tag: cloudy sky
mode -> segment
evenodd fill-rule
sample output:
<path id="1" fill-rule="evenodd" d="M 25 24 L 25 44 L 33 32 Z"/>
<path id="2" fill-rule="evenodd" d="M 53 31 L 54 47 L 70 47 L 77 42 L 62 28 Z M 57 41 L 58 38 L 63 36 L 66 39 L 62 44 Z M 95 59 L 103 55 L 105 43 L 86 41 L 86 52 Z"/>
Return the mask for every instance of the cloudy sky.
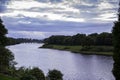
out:
<path id="1" fill-rule="evenodd" d="M 92 33 L 111 32 L 113 26 L 113 22 L 117 20 L 117 16 L 118 2 L 120 0 L 0 0 L 0 15 L 2 19 L 4 22 L 4 24 L 9 31 L 9 33 L 7 36 L 18 38 L 19 37 L 33 38 L 42 39 L 47 37 L 51 35 L 73 35 L 79 33 L 83 33 L 88 34 Z"/>

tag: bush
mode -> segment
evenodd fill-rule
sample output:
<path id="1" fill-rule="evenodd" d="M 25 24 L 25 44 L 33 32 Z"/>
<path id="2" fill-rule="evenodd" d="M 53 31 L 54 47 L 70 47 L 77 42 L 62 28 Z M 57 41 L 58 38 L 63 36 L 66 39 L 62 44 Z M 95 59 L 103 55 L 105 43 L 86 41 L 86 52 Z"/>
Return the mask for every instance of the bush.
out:
<path id="1" fill-rule="evenodd" d="M 88 51 L 92 48 L 89 46 L 84 46 L 79 50 L 82 51 Z"/>
<path id="2" fill-rule="evenodd" d="M 18 76 L 20 79 L 21 80 L 45 80 L 45 77 L 43 71 L 36 67 L 33 68 L 33 69 L 21 67 L 22 68 L 20 68 L 17 70 Z"/>
<path id="3" fill-rule="evenodd" d="M 65 47 L 62 49 L 71 49 L 69 47 Z"/>
<path id="4" fill-rule="evenodd" d="M 48 80 L 63 80 L 63 75 L 60 71 L 53 69 L 55 70 L 49 70 L 47 77 L 48 77 Z"/>
<path id="5" fill-rule="evenodd" d="M 54 48 L 52 47 L 54 46 L 45 44 L 40 48 Z"/>
<path id="6" fill-rule="evenodd" d="M 30 71 L 30 75 L 35 76 L 37 80 L 45 80 L 45 77 L 43 71 L 36 67 L 31 70 Z"/>
<path id="7" fill-rule="evenodd" d="M 21 77 L 20 80 L 37 80 L 34 76 L 30 75 L 25 75 Z"/>

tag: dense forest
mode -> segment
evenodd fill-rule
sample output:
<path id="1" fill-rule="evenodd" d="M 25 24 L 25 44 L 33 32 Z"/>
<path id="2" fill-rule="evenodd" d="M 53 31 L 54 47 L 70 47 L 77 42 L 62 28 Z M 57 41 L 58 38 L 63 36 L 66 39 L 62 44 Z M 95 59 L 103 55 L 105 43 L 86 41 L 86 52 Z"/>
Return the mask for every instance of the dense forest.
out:
<path id="1" fill-rule="evenodd" d="M 13 45 L 23 43 L 41 43 L 43 41 L 41 40 L 35 39 L 23 38 L 14 38 L 8 37 L 8 39 L 6 43 L 6 45 Z"/>
<path id="2" fill-rule="evenodd" d="M 106 46 L 112 46 L 112 34 L 110 33 L 105 32 L 98 34 L 99 33 L 88 34 L 90 35 L 82 34 L 78 34 L 71 36 L 58 35 L 54 35 L 48 38 L 44 39 L 44 41 L 46 44 L 50 44 L 63 45 L 76 45 L 89 46 L 94 45 L 101 46 L 105 45 Z"/>

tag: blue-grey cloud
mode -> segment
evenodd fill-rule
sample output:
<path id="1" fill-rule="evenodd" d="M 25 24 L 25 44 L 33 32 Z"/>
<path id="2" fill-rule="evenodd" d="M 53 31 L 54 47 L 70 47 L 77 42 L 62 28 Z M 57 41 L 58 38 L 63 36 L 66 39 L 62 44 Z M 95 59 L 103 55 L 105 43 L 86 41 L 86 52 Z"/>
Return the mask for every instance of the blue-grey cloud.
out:
<path id="1" fill-rule="evenodd" d="M 12 18 L 7 18 L 9 17 L 5 18 L 4 16 L 3 20 L 4 20 L 8 23 L 5 23 L 8 29 L 14 31 L 12 30 L 19 31 L 33 31 L 48 32 L 59 32 L 66 31 L 73 32 L 77 32 L 81 33 L 81 32 L 83 33 L 82 29 L 83 30 L 85 30 L 85 29 L 90 30 L 86 32 L 86 30 L 85 32 L 85 33 L 89 33 L 93 31 L 93 33 L 96 28 L 99 30 L 101 29 L 101 32 L 104 28 L 104 30 L 107 29 L 109 29 L 106 31 L 110 31 L 111 26 L 112 28 L 112 23 L 101 23 L 103 24 L 99 23 L 91 23 L 87 22 L 83 23 L 81 22 L 82 23 L 78 22 L 72 22 L 56 21 L 49 21 L 33 18 L 27 18 L 27 17 L 22 19 L 16 18 L 18 19 L 14 18 L 16 19 Z M 29 21 L 31 22 L 26 22 Z"/>
<path id="2" fill-rule="evenodd" d="M 46 2 L 57 3 L 64 1 L 62 0 L 35 0 L 41 2 Z"/>
<path id="3" fill-rule="evenodd" d="M 32 1 L 24 0 L 21 1 L 17 0 L 11 0 L 11 1 L 7 6 L 6 3 L 10 0 L 1 0 L 0 11 L 1 12 L 0 15 L 1 15 L 5 25 L 9 31 L 9 32 L 8 36 L 19 37 L 30 37 L 37 38 L 38 36 L 42 36 L 38 38 L 44 38 L 54 34 L 71 34 L 71 35 L 79 33 L 85 33 L 90 34 L 88 33 L 93 33 L 98 32 L 96 33 L 105 32 L 111 32 L 113 26 L 113 22 L 118 19 L 117 18 L 118 0 L 30 0 Z M 22 7 L 21 5 L 22 3 Z"/>
<path id="4" fill-rule="evenodd" d="M 6 9 L 6 5 L 11 1 L 9 0 L 0 0 L 0 12 L 4 12 Z"/>

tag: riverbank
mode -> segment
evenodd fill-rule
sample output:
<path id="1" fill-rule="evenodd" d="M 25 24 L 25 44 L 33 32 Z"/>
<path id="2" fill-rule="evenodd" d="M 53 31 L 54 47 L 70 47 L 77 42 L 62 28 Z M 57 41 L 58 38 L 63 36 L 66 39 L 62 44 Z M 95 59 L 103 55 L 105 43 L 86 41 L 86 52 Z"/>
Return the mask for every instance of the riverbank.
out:
<path id="1" fill-rule="evenodd" d="M 60 45 L 53 45 L 49 44 L 45 44 L 41 47 L 39 48 L 45 48 L 56 49 L 61 50 L 70 51 L 74 53 L 79 53 L 89 55 L 99 55 L 112 56 L 113 54 L 112 50 L 113 52 L 113 47 L 111 46 L 92 46 L 88 47 L 76 46 Z"/>

